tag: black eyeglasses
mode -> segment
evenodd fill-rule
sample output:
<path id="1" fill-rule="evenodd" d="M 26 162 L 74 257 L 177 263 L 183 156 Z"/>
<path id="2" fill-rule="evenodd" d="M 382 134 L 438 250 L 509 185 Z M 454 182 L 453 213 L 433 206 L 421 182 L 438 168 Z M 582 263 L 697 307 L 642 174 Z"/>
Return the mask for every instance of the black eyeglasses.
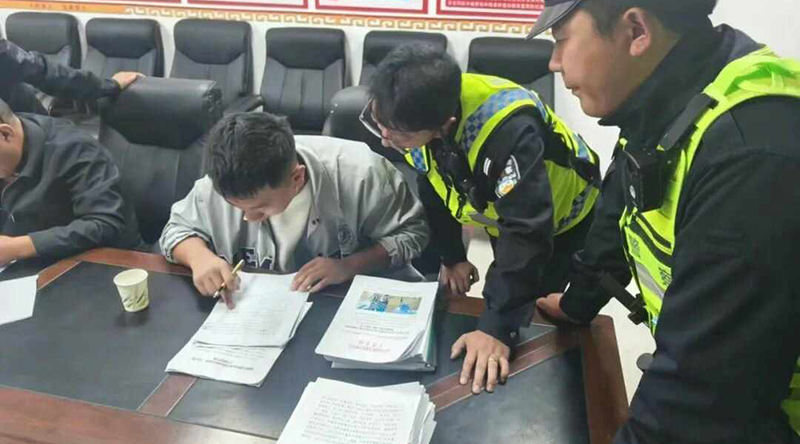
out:
<path id="1" fill-rule="evenodd" d="M 383 139 L 382 132 L 377 123 L 372 117 L 372 106 L 374 100 L 370 99 L 365 106 L 359 116 L 359 120 L 364 126 L 364 127 L 377 137 Z"/>

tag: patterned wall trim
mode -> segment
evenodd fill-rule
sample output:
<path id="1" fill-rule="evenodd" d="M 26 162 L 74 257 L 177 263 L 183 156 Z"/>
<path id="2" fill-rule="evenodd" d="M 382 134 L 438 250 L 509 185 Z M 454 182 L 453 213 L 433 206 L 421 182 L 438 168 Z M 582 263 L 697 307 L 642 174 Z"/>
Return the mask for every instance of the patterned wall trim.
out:
<path id="1" fill-rule="evenodd" d="M 102 3 L 47 1 L 0 0 L 0 8 L 55 12 L 105 14 L 174 18 L 202 18 L 274 23 L 288 25 L 311 25 L 345 27 L 356 27 L 399 30 L 469 32 L 508 34 L 516 36 L 524 36 L 532 24 L 527 23 L 499 20 L 467 20 L 463 19 L 407 17 L 383 17 L 349 14 L 325 14 L 290 11 L 258 11 L 227 9 L 138 5 L 118 3 Z"/>

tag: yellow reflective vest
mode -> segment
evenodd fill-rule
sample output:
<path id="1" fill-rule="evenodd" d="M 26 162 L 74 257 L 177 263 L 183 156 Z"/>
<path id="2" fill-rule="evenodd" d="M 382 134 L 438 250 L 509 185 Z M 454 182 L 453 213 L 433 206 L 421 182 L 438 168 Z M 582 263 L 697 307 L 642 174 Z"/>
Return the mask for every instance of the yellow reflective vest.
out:
<path id="1" fill-rule="evenodd" d="M 652 211 L 640 212 L 634 207 L 626 208 L 620 220 L 620 226 L 625 243 L 625 250 L 632 273 L 641 292 L 648 315 L 651 332 L 655 334 L 663 298 L 672 280 L 672 259 L 675 243 L 675 224 L 681 190 L 697 149 L 705 133 L 719 117 L 746 100 L 767 96 L 786 96 L 800 99 L 800 62 L 779 58 L 770 49 L 765 47 L 728 64 L 713 82 L 706 87 L 703 93 L 718 103 L 703 112 L 695 124 L 695 130 L 680 149 L 678 156 L 670 168 L 674 168 L 665 190 L 665 194 L 662 206 Z M 791 381 L 791 395 L 782 405 L 789 416 L 793 428 L 800 434 L 800 359 L 798 359 L 795 375 Z M 620 143 L 624 149 L 625 141 L 621 139 Z M 659 145 L 658 150 L 665 150 Z"/>
<path id="2" fill-rule="evenodd" d="M 599 157 L 587 145 L 579 135 L 568 128 L 564 123 L 535 93 L 513 82 L 497 77 L 474 74 L 462 74 L 461 116 L 455 137 L 456 145 L 467 154 L 470 171 L 474 171 L 484 143 L 498 126 L 514 113 L 524 108 L 536 109 L 550 130 L 560 136 L 569 152 L 570 166 L 580 162 L 592 164 L 596 173 L 594 178 L 582 177 L 576 169 L 562 166 L 545 158 L 545 166 L 551 186 L 554 215 L 554 232 L 557 236 L 575 226 L 589 214 L 599 194 Z M 473 225 L 485 228 L 490 235 L 497 237 L 499 233 L 497 226 L 498 215 L 492 202 L 488 202 L 488 208 L 480 214 L 470 203 L 466 196 L 459 196 L 458 190 L 448 188 L 438 171 L 435 160 L 426 146 L 411 148 L 405 156 L 407 162 L 419 172 L 426 176 L 453 216 L 463 225 Z"/>

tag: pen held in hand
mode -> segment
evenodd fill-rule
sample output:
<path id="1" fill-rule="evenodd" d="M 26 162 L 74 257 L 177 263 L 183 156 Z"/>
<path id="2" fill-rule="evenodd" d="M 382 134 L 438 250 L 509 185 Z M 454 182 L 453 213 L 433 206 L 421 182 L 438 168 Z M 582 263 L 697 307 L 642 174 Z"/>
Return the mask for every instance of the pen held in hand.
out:
<path id="1" fill-rule="evenodd" d="M 236 277 L 238 273 L 242 268 L 244 264 L 244 260 L 243 259 L 239 261 L 239 263 L 233 268 L 232 273 L 233 277 Z M 212 297 L 217 298 L 221 296 L 223 290 L 228 286 L 224 282 L 214 294 Z"/>

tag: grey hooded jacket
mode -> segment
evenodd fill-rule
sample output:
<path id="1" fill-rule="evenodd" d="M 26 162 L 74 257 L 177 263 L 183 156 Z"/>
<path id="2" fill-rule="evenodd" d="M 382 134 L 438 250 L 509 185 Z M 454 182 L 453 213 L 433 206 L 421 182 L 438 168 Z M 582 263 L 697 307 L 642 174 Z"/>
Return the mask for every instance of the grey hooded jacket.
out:
<path id="1" fill-rule="evenodd" d="M 374 153 L 363 143 L 321 136 L 296 136 L 297 151 L 307 168 L 312 194 L 312 204 L 307 223 L 304 247 L 313 256 L 342 258 L 379 242 L 389 253 L 393 267 L 407 264 L 421 253 L 428 243 L 429 230 L 422 207 L 399 172 L 389 161 Z M 279 240 L 273 238 L 269 220 L 259 223 L 251 223 L 243 220 L 243 212 L 230 204 L 216 192 L 209 176 L 198 180 L 186 198 L 173 205 L 170 219 L 161 235 L 160 246 L 168 260 L 174 261 L 173 248 L 191 235 L 202 238 L 215 253 L 231 263 L 244 259 L 248 266 L 276 270 Z M 297 270 L 277 270 L 283 272 L 292 272 Z"/>

